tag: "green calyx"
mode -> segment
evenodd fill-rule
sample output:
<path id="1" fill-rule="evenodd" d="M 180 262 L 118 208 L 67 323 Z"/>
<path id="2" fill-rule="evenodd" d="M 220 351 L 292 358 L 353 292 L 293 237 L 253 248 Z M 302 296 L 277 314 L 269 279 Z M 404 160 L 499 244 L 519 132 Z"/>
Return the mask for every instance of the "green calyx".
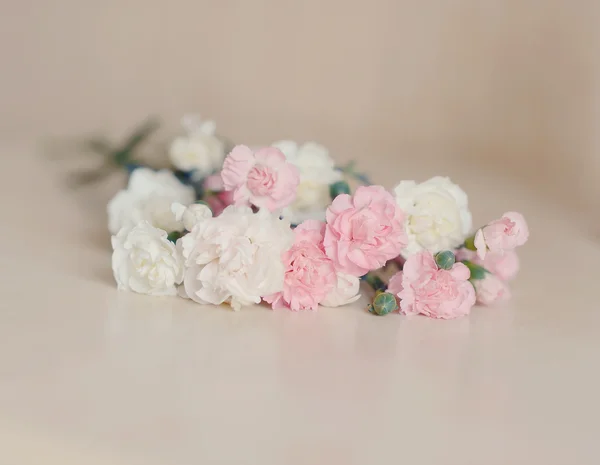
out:
<path id="1" fill-rule="evenodd" d="M 465 260 L 460 263 L 462 263 L 469 268 L 470 272 L 470 280 L 479 280 L 484 279 L 489 271 L 483 267 L 472 262 L 468 260 Z"/>
<path id="2" fill-rule="evenodd" d="M 375 296 L 372 303 L 368 307 L 368 312 L 381 316 L 386 315 L 398 309 L 398 303 L 396 298 L 393 294 L 386 292 L 378 291 Z"/>
<path id="3" fill-rule="evenodd" d="M 435 255 L 435 259 L 436 263 L 440 269 L 449 270 L 455 265 L 456 258 L 453 252 L 447 250 L 439 252 Z"/>

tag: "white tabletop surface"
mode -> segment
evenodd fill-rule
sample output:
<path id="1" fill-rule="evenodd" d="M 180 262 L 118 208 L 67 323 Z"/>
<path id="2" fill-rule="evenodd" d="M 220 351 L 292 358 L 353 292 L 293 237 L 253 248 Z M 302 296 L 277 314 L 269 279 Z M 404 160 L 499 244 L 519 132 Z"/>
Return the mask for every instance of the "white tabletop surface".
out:
<path id="1" fill-rule="evenodd" d="M 394 315 L 375 317 L 365 311 L 366 298 L 351 307 L 296 313 L 254 307 L 236 313 L 215 307 L 202 307 L 182 299 L 149 297 L 117 291 L 111 276 L 109 243 L 103 208 L 118 182 L 74 192 L 66 188 L 58 165 L 26 144 L 5 145 L 0 173 L 2 225 L 2 264 L 0 276 L 0 465 L 85 465 L 106 464 L 193 465 L 204 464 L 314 465 L 395 464 L 419 465 L 600 464 L 600 387 L 598 366 L 600 358 L 600 245 L 551 203 L 524 186 L 488 175 L 477 177 L 455 167 L 448 170 L 469 192 L 476 223 L 491 219 L 510 209 L 524 212 L 530 223 L 531 241 L 522 251 L 522 272 L 513 286 L 513 301 L 497 308 L 475 308 L 470 317 L 449 322 Z M 374 177 L 389 187 L 401 178 L 432 175 L 430 167 L 397 166 Z"/>

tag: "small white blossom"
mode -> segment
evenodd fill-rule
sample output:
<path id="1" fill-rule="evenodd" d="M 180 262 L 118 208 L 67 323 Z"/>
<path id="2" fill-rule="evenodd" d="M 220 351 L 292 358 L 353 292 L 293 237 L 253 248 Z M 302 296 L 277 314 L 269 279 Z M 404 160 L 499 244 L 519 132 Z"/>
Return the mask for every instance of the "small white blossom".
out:
<path id="1" fill-rule="evenodd" d="M 219 170 L 222 166 L 225 155 L 225 150 L 223 142 L 215 135 L 216 127 L 214 121 L 207 121 L 201 122 L 196 116 L 187 116 L 183 118 L 182 123 L 187 132 L 186 136 L 177 137 L 172 143 L 170 147 L 169 154 L 171 162 L 177 169 L 186 172 L 193 172 L 196 177 L 203 178 Z"/>
<path id="2" fill-rule="evenodd" d="M 283 289 L 284 269 L 280 254 L 292 245 L 293 234 L 288 222 L 263 209 L 254 214 L 249 207 L 228 206 L 218 217 L 209 218 L 195 224 L 191 232 L 179 240 L 185 261 L 184 289 L 188 297 L 201 304 L 213 304 L 230 303 L 235 310 L 239 310 L 242 306 L 261 302 L 261 296 L 277 293 Z"/>
<path id="3" fill-rule="evenodd" d="M 107 208 L 110 232 L 115 235 L 122 227 L 132 227 L 144 220 L 149 222 L 153 226 L 160 228 L 168 232 L 183 230 L 182 222 L 176 219 L 171 210 L 171 205 L 176 202 L 188 205 L 195 201 L 195 193 L 192 187 L 184 185 L 176 178 L 172 172 L 167 170 L 156 171 L 142 167 L 134 170 L 130 177 L 127 189 L 122 190 L 113 197 Z"/>
<path id="4" fill-rule="evenodd" d="M 285 210 L 284 214 L 293 224 L 298 224 L 307 219 L 325 220 L 325 211 L 331 202 L 329 186 L 342 179 L 341 173 L 335 169 L 335 164 L 327 149 L 321 145 L 313 142 L 308 142 L 299 146 L 296 142 L 283 140 L 271 144 L 282 151 L 288 160 L 298 168 L 300 173 L 300 181 L 295 202 Z"/>
<path id="5" fill-rule="evenodd" d="M 212 213 L 209 207 L 204 204 L 192 204 L 187 207 L 179 203 L 175 203 L 170 207 L 177 221 L 182 221 L 184 227 L 187 231 L 191 231 L 196 224 L 208 218 L 212 217 Z"/>
<path id="6" fill-rule="evenodd" d="M 181 283 L 183 279 L 183 260 L 176 248 L 167 238 L 167 233 L 163 230 L 153 227 L 147 221 L 142 221 L 132 228 L 122 228 L 117 235 L 112 236 L 112 245 L 113 249 L 112 262 L 113 273 L 119 289 L 156 296 L 171 295 L 177 295 L 176 285 Z"/>
<path id="7" fill-rule="evenodd" d="M 406 221 L 405 226 L 409 241 L 408 245 L 401 253 L 405 258 L 423 250 L 427 250 L 433 253 L 459 246 L 464 240 L 472 227 L 472 217 L 468 207 L 468 199 L 465 192 L 448 178 L 437 176 L 419 184 L 412 181 L 403 181 L 395 187 L 396 201 L 406 214 Z"/>
<path id="8" fill-rule="evenodd" d="M 336 307 L 345 305 L 354 302 L 360 298 L 359 289 L 360 291 L 360 282 L 359 278 L 348 274 L 337 272 L 337 283 L 333 290 L 326 296 L 324 300 L 320 302 L 320 305 L 327 307 Z"/>

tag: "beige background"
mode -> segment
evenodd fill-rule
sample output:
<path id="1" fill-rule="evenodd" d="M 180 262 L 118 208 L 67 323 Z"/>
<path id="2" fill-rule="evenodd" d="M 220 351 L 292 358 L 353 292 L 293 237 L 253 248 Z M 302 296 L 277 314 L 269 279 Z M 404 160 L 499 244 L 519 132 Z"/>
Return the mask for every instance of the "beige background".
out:
<path id="1" fill-rule="evenodd" d="M 532 181 L 564 204 L 577 206 L 578 211 L 597 214 L 600 139 L 597 128 L 600 123 L 600 3 L 592 0 L 369 0 L 216 0 L 210 1 L 86 0 L 3 0 L 0 18 L 0 51 L 2 58 L 0 135 L 7 140 L 81 135 L 95 130 L 119 135 L 150 113 L 160 115 L 172 131 L 184 112 L 195 111 L 216 118 L 221 132 L 237 142 L 258 143 L 286 137 L 318 140 L 329 146 L 337 157 L 369 160 L 416 157 L 427 161 L 445 157 L 517 174 Z"/>

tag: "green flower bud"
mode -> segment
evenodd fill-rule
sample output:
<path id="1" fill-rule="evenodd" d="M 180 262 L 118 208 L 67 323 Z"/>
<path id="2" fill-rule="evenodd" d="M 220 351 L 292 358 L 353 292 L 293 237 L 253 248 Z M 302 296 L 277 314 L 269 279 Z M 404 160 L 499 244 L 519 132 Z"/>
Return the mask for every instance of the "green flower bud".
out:
<path id="1" fill-rule="evenodd" d="M 395 296 L 393 294 L 385 292 L 378 292 L 375 296 L 372 303 L 368 308 L 369 312 L 373 313 L 380 316 L 385 315 L 398 309 L 398 303 Z"/>
<path id="2" fill-rule="evenodd" d="M 447 250 L 439 252 L 435 256 L 435 261 L 439 268 L 446 270 L 450 270 L 453 266 L 456 260 L 455 256 L 452 251 Z"/>
<path id="3" fill-rule="evenodd" d="M 330 185 L 330 196 L 332 200 L 336 197 L 341 194 L 350 194 L 350 188 L 347 182 L 343 181 L 339 181 Z"/>

